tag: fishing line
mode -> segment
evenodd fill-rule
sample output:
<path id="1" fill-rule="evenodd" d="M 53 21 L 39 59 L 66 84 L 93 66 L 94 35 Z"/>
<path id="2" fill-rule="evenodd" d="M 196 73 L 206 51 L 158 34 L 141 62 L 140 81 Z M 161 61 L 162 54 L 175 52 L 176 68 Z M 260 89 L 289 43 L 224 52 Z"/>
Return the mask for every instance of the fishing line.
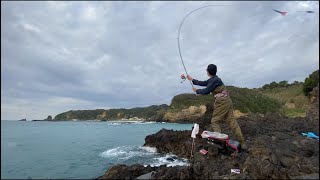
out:
<path id="1" fill-rule="evenodd" d="M 185 65 L 183 59 L 180 46 L 180 35 L 181 29 L 183 24 L 187 18 L 189 16 L 193 13 L 199 10 L 209 7 L 224 6 L 222 7 L 227 6 L 231 6 L 240 5 L 238 4 L 230 4 L 228 5 L 208 5 L 200 7 L 191 11 L 183 17 L 183 18 L 179 26 L 178 33 L 177 42 L 178 46 L 179 54 L 181 61 L 182 64 L 186 74 L 188 77 L 188 73 Z M 296 11 L 297 12 L 312 13 L 316 13 L 318 12 L 310 11 Z M 193 89 L 193 87 L 194 87 L 192 82 L 190 81 L 189 81 Z M 248 6 L 248 5 L 249 4 L 245 5 Z M 285 15 L 287 13 L 286 11 Z M 181 84 L 183 82 L 182 80 Z"/>
<path id="2" fill-rule="evenodd" d="M 180 34 L 182 26 L 188 16 L 189 16 L 193 13 L 197 11 L 208 7 L 225 6 L 235 6 L 233 5 L 206 5 L 193 10 L 184 16 L 184 17 L 181 22 L 179 26 L 178 33 L 178 35 L 177 40 L 179 53 L 181 61 L 182 64 L 186 74 L 188 77 L 188 73 L 185 65 L 183 59 L 180 46 Z M 194 148 L 195 138 L 193 138 L 191 150 L 191 155 L 189 160 L 190 162 L 193 157 L 193 152 Z M 181 75 L 181 78 L 185 80 L 185 79 L 184 75 Z M 194 87 L 192 82 L 190 81 L 189 81 L 193 89 L 193 87 Z M 305 11 L 308 13 L 314 12 L 312 11 Z M 288 13 L 286 12 L 283 14 L 282 15 L 284 16 Z M 181 84 L 183 82 L 182 80 Z M 192 138 L 192 135 L 191 136 Z M 192 162 L 193 164 L 193 161 Z"/>
<path id="3" fill-rule="evenodd" d="M 198 8 L 194 10 L 193 10 L 187 14 L 185 15 L 180 24 L 178 31 L 178 35 L 177 40 L 178 44 L 178 48 L 181 61 L 186 74 L 188 77 L 188 73 L 183 60 L 181 51 L 180 46 L 180 34 L 182 26 L 187 17 L 193 13 L 199 10 L 207 7 L 218 6 L 234 6 L 232 5 L 205 5 L 207 6 L 203 6 Z M 192 87 L 193 89 L 193 83 L 190 81 L 189 81 Z"/>

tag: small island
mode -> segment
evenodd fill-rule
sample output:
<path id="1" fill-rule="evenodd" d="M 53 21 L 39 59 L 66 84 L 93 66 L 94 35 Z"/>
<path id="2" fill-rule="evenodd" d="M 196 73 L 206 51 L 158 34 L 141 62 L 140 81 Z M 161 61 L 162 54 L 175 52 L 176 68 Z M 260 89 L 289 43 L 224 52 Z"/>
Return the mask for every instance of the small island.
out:
<path id="1" fill-rule="evenodd" d="M 52 121 L 52 116 L 50 114 L 46 119 L 40 120 L 31 120 L 34 121 Z"/>

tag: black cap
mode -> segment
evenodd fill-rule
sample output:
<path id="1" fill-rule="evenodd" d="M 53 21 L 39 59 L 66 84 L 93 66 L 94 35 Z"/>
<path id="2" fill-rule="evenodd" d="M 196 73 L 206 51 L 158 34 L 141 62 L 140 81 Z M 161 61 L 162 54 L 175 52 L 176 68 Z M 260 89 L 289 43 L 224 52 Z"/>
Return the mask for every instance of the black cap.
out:
<path id="1" fill-rule="evenodd" d="M 217 66 L 213 64 L 209 64 L 207 68 L 207 70 L 209 73 L 209 74 L 213 76 L 216 75 L 217 70 Z"/>

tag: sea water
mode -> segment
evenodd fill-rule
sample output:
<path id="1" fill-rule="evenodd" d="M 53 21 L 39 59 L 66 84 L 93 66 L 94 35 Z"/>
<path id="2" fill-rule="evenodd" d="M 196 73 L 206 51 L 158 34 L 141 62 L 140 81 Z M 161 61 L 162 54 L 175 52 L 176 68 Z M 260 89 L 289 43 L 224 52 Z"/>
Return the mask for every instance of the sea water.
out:
<path id="1" fill-rule="evenodd" d="M 175 158 L 173 154 L 159 154 L 155 148 L 142 146 L 147 135 L 154 134 L 163 128 L 177 130 L 191 130 L 192 124 L 159 123 L 151 122 L 147 122 L 121 123 L 117 121 L 109 122 L 80 121 L 70 122 L 69 121 L 59 122 L 21 121 L 9 121 L 1 120 L 1 179 L 29 179 L 38 178 L 45 179 L 49 178 L 58 179 L 68 179 L 72 178 L 81 179 L 93 179 L 104 174 L 107 169 L 116 164 L 125 164 L 129 165 L 137 163 L 144 165 L 158 166 L 164 164 L 168 166 L 183 165 L 189 165 L 186 159 Z"/>

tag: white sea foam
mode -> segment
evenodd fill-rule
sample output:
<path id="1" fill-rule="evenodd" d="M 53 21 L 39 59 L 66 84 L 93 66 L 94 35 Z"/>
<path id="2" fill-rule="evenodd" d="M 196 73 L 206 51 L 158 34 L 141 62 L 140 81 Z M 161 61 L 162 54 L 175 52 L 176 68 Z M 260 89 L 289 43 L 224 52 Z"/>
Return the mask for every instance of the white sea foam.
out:
<path id="1" fill-rule="evenodd" d="M 183 158 L 177 158 L 177 156 L 171 154 L 167 154 L 167 155 L 160 157 L 156 157 L 152 159 L 156 161 L 155 162 L 150 164 L 146 164 L 144 165 L 145 167 L 149 165 L 153 167 L 157 167 L 161 165 L 166 165 L 167 167 L 180 166 L 189 166 L 188 160 Z"/>
<path id="2" fill-rule="evenodd" d="M 157 149 L 155 147 L 151 147 L 146 146 L 142 147 L 139 147 L 139 148 L 151 153 L 157 153 Z"/>
<path id="3" fill-rule="evenodd" d="M 101 153 L 100 154 L 101 157 L 108 158 L 117 158 L 122 160 L 126 160 L 135 157 L 140 157 L 151 156 L 155 155 L 157 151 L 156 148 L 148 147 L 129 146 L 119 146 L 121 147 L 117 147 L 110 149 L 109 149 Z"/>
<path id="4" fill-rule="evenodd" d="M 142 121 L 109 121 L 108 124 L 111 125 L 117 125 L 132 124 L 153 124 L 157 122 L 153 121 L 146 122 Z"/>
<path id="5" fill-rule="evenodd" d="M 124 123 L 122 123 L 109 123 L 109 125 L 120 125 Z"/>
<path id="6" fill-rule="evenodd" d="M 142 122 L 136 122 L 132 124 L 153 124 L 157 122 L 153 121 L 150 121 L 146 122 L 140 121 Z"/>
<path id="7" fill-rule="evenodd" d="M 176 155 L 172 154 L 160 155 L 162 154 L 157 153 L 157 149 L 153 147 L 130 146 L 120 146 L 118 147 L 112 148 L 105 151 L 99 154 L 101 157 L 114 159 L 115 158 L 121 160 L 126 160 L 138 158 L 146 158 L 146 160 L 144 166 L 148 166 L 149 165 L 153 167 L 156 167 L 161 165 L 165 165 L 169 167 L 176 166 L 188 166 L 189 164 L 187 159 L 178 158 Z"/>
<path id="8" fill-rule="evenodd" d="M 100 156 L 107 158 L 111 157 L 115 157 L 125 155 L 127 153 L 124 148 L 125 147 L 115 147 L 117 148 L 113 148 L 108 150 L 101 153 Z"/>

